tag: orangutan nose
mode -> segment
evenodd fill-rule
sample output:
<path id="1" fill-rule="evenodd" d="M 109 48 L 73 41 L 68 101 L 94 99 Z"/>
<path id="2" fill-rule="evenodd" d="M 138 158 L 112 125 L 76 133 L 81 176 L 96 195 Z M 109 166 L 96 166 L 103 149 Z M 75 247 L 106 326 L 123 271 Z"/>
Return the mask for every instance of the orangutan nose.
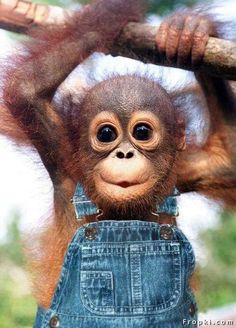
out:
<path id="1" fill-rule="evenodd" d="M 116 154 L 116 157 L 120 159 L 129 159 L 133 157 L 134 157 L 134 151 L 130 151 L 126 152 L 119 150 L 118 150 Z"/>

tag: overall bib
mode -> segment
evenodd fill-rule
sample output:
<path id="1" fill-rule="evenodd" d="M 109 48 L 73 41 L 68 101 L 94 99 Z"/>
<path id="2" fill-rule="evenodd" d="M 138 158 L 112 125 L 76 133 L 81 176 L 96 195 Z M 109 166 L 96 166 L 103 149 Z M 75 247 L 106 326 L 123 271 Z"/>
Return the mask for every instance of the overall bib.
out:
<path id="1" fill-rule="evenodd" d="M 167 328 L 196 327 L 197 313 L 196 303 L 192 292 L 189 286 L 189 279 L 194 270 L 195 259 L 192 247 L 183 233 L 176 226 L 142 221 L 115 221 L 103 220 L 103 221 L 86 224 L 77 230 L 67 250 L 62 268 L 60 278 L 50 307 L 47 311 L 39 307 L 34 328 L 58 327 L 67 328 L 157 328 Z"/>

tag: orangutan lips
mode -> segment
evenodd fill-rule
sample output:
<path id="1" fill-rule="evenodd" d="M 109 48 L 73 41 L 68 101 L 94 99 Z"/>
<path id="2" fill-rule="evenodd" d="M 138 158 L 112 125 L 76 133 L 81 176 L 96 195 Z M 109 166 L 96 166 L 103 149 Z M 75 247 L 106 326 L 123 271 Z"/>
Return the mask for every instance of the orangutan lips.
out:
<path id="1" fill-rule="evenodd" d="M 122 182 L 116 184 L 119 186 L 123 188 L 127 188 L 131 186 L 137 185 L 137 183 L 131 183 L 126 181 L 122 181 Z"/>

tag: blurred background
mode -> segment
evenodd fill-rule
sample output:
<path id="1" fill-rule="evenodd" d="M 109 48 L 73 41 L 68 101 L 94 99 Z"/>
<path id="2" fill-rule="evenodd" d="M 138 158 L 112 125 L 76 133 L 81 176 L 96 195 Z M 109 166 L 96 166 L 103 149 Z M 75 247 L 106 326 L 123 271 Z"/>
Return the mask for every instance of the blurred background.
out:
<path id="1" fill-rule="evenodd" d="M 4 138 L 0 136 L 0 327 L 5 328 L 28 328 L 33 326 L 36 309 L 36 305 L 31 293 L 30 278 L 25 267 L 26 263 L 23 250 L 23 243 L 26 238 L 30 238 L 30 232 L 40 227 L 43 223 L 43 219 L 50 210 L 52 203 L 52 186 L 47 174 L 40 162 L 38 155 L 26 148 L 20 148 Z M 219 205 L 201 196 L 193 194 L 179 196 L 178 200 L 180 211 L 178 223 L 193 244 L 197 259 L 197 296 L 200 312 L 200 319 L 217 319 L 228 320 L 235 317 L 233 326 L 236 326 L 236 213 L 230 213 L 223 211 Z M 151 72 L 154 78 L 161 76 L 168 88 L 174 88 L 176 84 L 181 83 L 181 85 L 194 81 L 192 74 L 177 69 L 160 69 L 152 65 L 145 65 L 131 60 L 95 54 L 76 70 L 75 76 L 79 76 L 85 80 L 98 81 L 104 79 L 107 74 L 116 71 L 120 74 L 138 70 Z M 183 6 L 190 6 L 198 4 L 198 0 L 151 0 L 148 22 L 158 23 L 164 15 Z M 19 40 L 24 37 L 0 29 L 0 59 L 6 61 L 10 53 L 16 52 Z M 200 3 L 206 5 L 214 14 L 219 16 L 222 21 L 226 19 L 236 22 L 236 2 L 229 0 L 225 2 L 214 2 L 211 9 L 207 0 Z M 67 8 L 76 9 L 87 1 L 59 0 L 43 1 L 38 0 L 34 2 L 61 6 Z M 236 32 L 230 34 L 236 39 Z M 195 126 L 196 134 L 200 126 Z M 227 327 L 226 323 L 221 325 Z M 169 74 L 170 70 L 174 74 Z"/>

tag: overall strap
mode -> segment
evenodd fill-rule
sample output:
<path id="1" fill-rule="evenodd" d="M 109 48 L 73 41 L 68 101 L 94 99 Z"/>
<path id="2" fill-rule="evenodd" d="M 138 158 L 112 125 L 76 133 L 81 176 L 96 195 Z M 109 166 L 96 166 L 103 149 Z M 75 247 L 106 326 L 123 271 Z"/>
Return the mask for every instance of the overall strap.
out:
<path id="1" fill-rule="evenodd" d="M 179 211 L 177 203 L 177 196 L 180 196 L 180 192 L 178 191 L 176 187 L 175 187 L 171 195 L 167 197 L 163 203 L 159 204 L 157 202 L 156 207 L 156 213 L 159 214 L 167 214 L 171 216 L 175 217 L 179 215 Z"/>
<path id="2" fill-rule="evenodd" d="M 78 183 L 76 187 L 74 195 L 72 199 L 72 202 L 74 206 L 76 217 L 77 219 L 81 219 L 87 216 L 99 214 L 99 210 L 95 204 L 87 197 L 81 184 Z M 174 217 L 178 216 L 178 210 L 177 201 L 176 197 L 180 195 L 180 194 L 176 188 L 175 187 L 171 195 L 167 197 L 163 203 L 161 204 L 156 204 L 155 213 L 158 214 L 166 214 L 171 216 Z"/>
<path id="3" fill-rule="evenodd" d="M 87 197 L 81 184 L 78 183 L 76 187 L 74 195 L 72 199 L 72 202 L 74 206 L 76 218 L 79 219 L 81 219 L 87 216 L 94 215 L 99 213 L 99 211 L 96 205 Z"/>

